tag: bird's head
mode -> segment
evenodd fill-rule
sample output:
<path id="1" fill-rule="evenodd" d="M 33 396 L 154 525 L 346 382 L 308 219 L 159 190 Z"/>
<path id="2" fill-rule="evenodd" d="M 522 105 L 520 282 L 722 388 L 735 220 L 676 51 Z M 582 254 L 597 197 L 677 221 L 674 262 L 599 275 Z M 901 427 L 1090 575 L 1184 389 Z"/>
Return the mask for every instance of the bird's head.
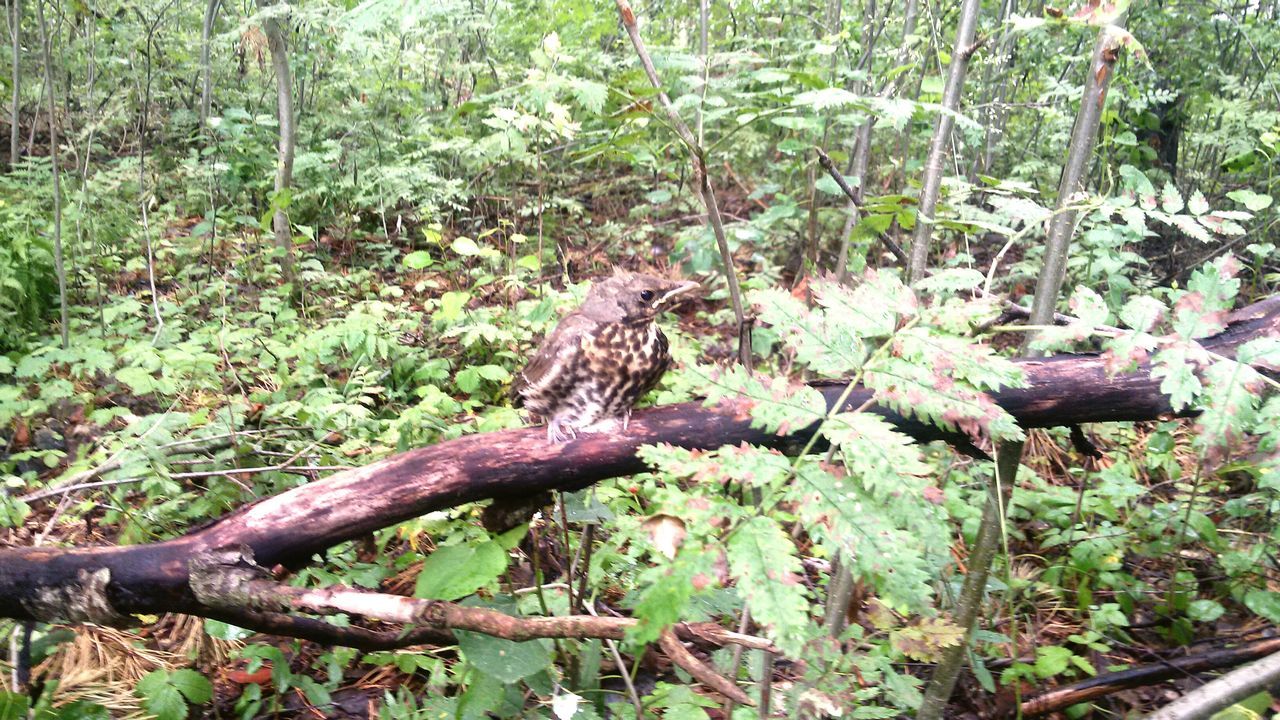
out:
<path id="1" fill-rule="evenodd" d="M 582 307 L 582 312 L 593 319 L 608 322 L 637 322 L 648 321 L 688 299 L 691 291 L 699 287 L 696 282 L 676 280 L 650 275 L 626 272 L 618 272 L 612 276 L 594 283 Z"/>

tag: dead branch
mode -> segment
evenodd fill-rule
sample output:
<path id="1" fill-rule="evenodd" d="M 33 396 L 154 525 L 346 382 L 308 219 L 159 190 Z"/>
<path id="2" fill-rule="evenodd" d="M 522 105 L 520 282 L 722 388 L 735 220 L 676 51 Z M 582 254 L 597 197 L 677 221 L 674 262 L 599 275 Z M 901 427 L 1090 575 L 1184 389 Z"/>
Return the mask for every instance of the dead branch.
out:
<path id="1" fill-rule="evenodd" d="M 1058 687 L 1024 701 L 1021 706 L 1021 716 L 1030 718 L 1046 715 L 1080 703 L 1089 702 L 1122 690 L 1153 685 L 1192 674 L 1238 666 L 1280 652 L 1280 638 L 1271 637 L 1234 647 L 1205 652 L 1096 676 L 1074 684 Z"/>
<path id="2" fill-rule="evenodd" d="M 196 596 L 191 577 L 192 559 L 220 548 L 248 548 L 260 566 L 299 568 L 334 545 L 423 514 L 481 500 L 527 495 L 552 489 L 570 490 L 646 469 L 635 453 L 641 445 L 665 443 L 687 448 L 712 448 L 745 442 L 790 453 L 799 453 L 816 430 L 813 426 L 781 437 L 754 428 L 742 408 L 707 408 L 695 402 L 637 411 L 626 433 L 584 435 L 571 443 L 550 445 L 539 427 L 468 436 L 394 456 L 367 466 L 343 472 L 244 507 L 200 529 L 166 542 L 121 547 L 11 548 L 0 550 L 0 616 L 23 620 L 124 623 L 133 615 L 179 612 L 225 620 L 244 627 L 347 644 L 387 645 L 388 638 L 375 632 L 332 628 L 317 620 L 291 619 L 278 613 L 211 607 Z M 993 399 L 1028 429 L 1095 422 L 1152 420 L 1173 414 L 1148 365 L 1129 373 L 1108 377 L 1103 359 L 1090 354 L 1019 360 L 1027 379 L 1026 387 L 995 392 Z M 1226 331 L 1200 342 L 1215 355 L 1231 355 L 1237 345 L 1262 336 L 1280 337 L 1280 296 L 1232 313 Z M 939 439 L 961 442 L 966 438 L 907 418 L 881 406 L 869 408 L 921 442 Z M 846 410 L 871 404 L 872 392 L 858 386 L 848 395 Z M 832 405 L 843 392 L 844 382 L 817 386 Z"/>

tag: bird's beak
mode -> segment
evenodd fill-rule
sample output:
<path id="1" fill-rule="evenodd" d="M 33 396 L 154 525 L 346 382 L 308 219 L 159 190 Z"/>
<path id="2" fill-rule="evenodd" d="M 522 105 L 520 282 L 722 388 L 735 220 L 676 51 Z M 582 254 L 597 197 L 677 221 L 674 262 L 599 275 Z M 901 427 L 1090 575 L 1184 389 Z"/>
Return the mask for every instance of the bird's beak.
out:
<path id="1" fill-rule="evenodd" d="M 684 281 L 677 283 L 654 303 L 654 307 L 664 307 L 669 305 L 673 305 L 678 302 L 677 298 L 700 287 L 699 283 L 692 281 Z"/>

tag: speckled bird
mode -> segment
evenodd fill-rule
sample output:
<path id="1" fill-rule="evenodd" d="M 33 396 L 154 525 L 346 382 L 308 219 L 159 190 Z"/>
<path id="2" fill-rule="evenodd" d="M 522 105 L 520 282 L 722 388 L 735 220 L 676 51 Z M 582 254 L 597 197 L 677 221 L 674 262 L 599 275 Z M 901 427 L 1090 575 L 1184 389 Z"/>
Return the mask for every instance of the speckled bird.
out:
<path id="1" fill-rule="evenodd" d="M 562 319 L 514 381 L 510 392 L 515 406 L 523 406 L 546 421 L 548 442 L 558 443 L 576 438 L 579 433 L 606 429 L 611 421 L 620 421 L 625 432 L 635 402 L 656 385 L 671 363 L 668 341 L 656 323 L 657 316 L 684 301 L 698 283 L 620 271 L 610 277 L 595 282 L 581 306 Z"/>

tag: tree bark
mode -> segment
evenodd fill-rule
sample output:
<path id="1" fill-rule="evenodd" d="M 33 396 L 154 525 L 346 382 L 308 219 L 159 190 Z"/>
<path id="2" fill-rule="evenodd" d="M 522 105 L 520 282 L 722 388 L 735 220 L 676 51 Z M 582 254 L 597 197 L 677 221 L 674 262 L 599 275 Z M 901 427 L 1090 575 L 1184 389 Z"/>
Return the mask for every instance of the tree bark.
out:
<path id="1" fill-rule="evenodd" d="M 21 74 L 20 70 L 21 50 L 20 37 L 22 0 L 10 0 L 12 18 L 11 55 L 11 68 L 12 76 L 10 151 L 9 161 L 11 167 L 16 163 L 20 156 L 20 108 Z"/>
<path id="2" fill-rule="evenodd" d="M 962 7 L 942 102 L 942 110 L 938 116 L 924 170 L 920 195 L 917 220 L 911 250 L 911 260 L 908 277 L 911 283 L 924 277 L 935 214 L 943 175 L 943 167 L 955 122 L 953 113 L 959 110 L 964 81 L 970 59 L 974 51 L 973 44 L 980 6 L 979 0 L 964 0 Z"/>
<path id="3" fill-rule="evenodd" d="M 1210 717 L 1236 703 L 1273 686 L 1280 681 L 1280 651 L 1227 674 L 1199 687 L 1159 710 L 1147 716 L 1146 720 L 1194 720 Z"/>
<path id="4" fill-rule="evenodd" d="M 281 194 L 287 193 L 292 186 L 292 175 L 295 151 L 296 130 L 293 100 L 292 77 L 284 28 L 278 18 L 269 13 L 262 18 L 262 24 L 267 40 L 277 84 L 277 114 L 279 131 L 277 172 L 275 182 L 277 208 L 273 217 L 273 229 L 276 243 L 282 254 L 282 268 L 286 282 L 292 282 L 294 252 L 289 218 L 285 208 L 279 206 Z M 256 0 L 260 10 L 267 10 L 273 7 L 270 0 Z"/>
<path id="5" fill-rule="evenodd" d="M 1024 445 L 1022 441 L 1002 442 L 997 449 L 995 485 L 988 494 L 969 566 L 956 606 L 956 622 L 965 629 L 965 641 L 947 649 L 936 667 L 925 692 L 925 699 L 918 717 L 922 720 L 936 720 L 942 716 L 969 649 L 969 639 L 976 626 L 990 570 L 998 545 L 1007 501 L 1011 496 Z M 1054 323 L 1056 303 L 1066 266 L 1069 242 L 1074 230 L 1074 213 L 1067 219 L 1070 196 L 1078 186 L 1093 150 L 1107 83 L 1115 60 L 1114 49 L 1104 44 L 1112 36 L 1107 28 L 1103 28 L 1086 78 L 1084 95 L 1070 142 L 1056 213 L 1051 223 L 1044 261 L 1041 267 L 1029 322 L 1033 327 Z M 1027 353 L 1036 333 L 1029 333 L 1022 350 Z M 913 270 L 915 265 L 917 246 L 913 246 Z"/>
<path id="6" fill-rule="evenodd" d="M 203 129 L 206 125 L 210 111 L 212 91 L 211 74 L 211 39 L 215 23 L 223 0 L 207 0 L 202 28 L 200 59 L 200 80 L 201 94 L 199 102 L 199 126 Z"/>
<path id="7" fill-rule="evenodd" d="M 169 541 L 125 547 L 19 548 L 0 550 L 0 617 L 28 620 L 66 620 L 107 624 L 125 622 L 128 615 L 176 612 L 229 619 L 229 615 L 200 603 L 191 589 L 188 562 L 215 549 L 245 546 L 261 567 L 301 567 L 331 546 L 426 513 L 484 499 L 528 495 L 552 489 L 578 489 L 603 479 L 644 471 L 647 467 L 635 456 L 639 446 L 664 442 L 687 448 L 712 448 L 745 442 L 790 453 L 799 453 L 815 430 L 813 426 L 782 437 L 751 428 L 751 419 L 732 408 L 706 408 L 694 402 L 637 411 L 626 433 L 585 435 L 568 444 L 547 444 L 542 427 L 473 435 L 404 453 L 361 468 L 345 471 L 239 509 L 208 526 Z M 1170 415 L 1172 409 L 1146 365 L 1131 373 L 1108 377 L 1101 356 L 1064 355 L 1019 361 L 1028 378 L 1027 387 L 994 393 L 992 398 L 1027 428 L 1126 420 L 1152 420 Z M 1201 342 L 1210 351 L 1229 356 L 1239 344 L 1261 336 L 1280 337 L 1280 300 L 1278 296 L 1233 313 L 1227 331 Z M 901 416 L 884 408 L 871 408 L 920 441 L 944 439 L 966 445 L 966 438 Z M 235 617 L 231 620 L 245 627 L 267 626 L 322 636 L 326 630 L 301 623 L 279 625 L 280 618 Z M 846 409 L 858 408 L 872 399 L 871 390 L 858 388 L 847 398 Z M 831 404 L 845 391 L 844 382 L 818 386 Z"/>
<path id="8" fill-rule="evenodd" d="M 1100 29 L 1085 80 L 1080 108 L 1078 112 L 1060 182 L 1055 212 L 1051 219 L 1046 239 L 1044 266 L 1037 283 L 1032 308 L 1031 324 L 1042 324 L 1052 316 L 1065 275 L 1068 256 L 1067 249 L 1074 230 L 1077 212 L 1072 206 L 1075 194 L 1082 189 L 1082 183 L 1095 146 L 1100 119 L 1116 58 L 1117 47 L 1112 25 Z"/>
<path id="9" fill-rule="evenodd" d="M 69 314 L 62 230 L 62 203 L 61 182 L 59 162 L 57 124 L 55 111 L 56 103 L 56 95 L 52 78 L 51 55 L 51 40 L 43 9 L 43 0 L 37 0 L 38 21 L 41 37 L 44 80 L 49 89 L 48 98 L 50 145 L 50 155 L 54 201 L 53 214 L 54 227 L 53 231 L 55 270 L 57 277 L 59 292 L 61 344 L 63 349 L 69 348 Z"/>

